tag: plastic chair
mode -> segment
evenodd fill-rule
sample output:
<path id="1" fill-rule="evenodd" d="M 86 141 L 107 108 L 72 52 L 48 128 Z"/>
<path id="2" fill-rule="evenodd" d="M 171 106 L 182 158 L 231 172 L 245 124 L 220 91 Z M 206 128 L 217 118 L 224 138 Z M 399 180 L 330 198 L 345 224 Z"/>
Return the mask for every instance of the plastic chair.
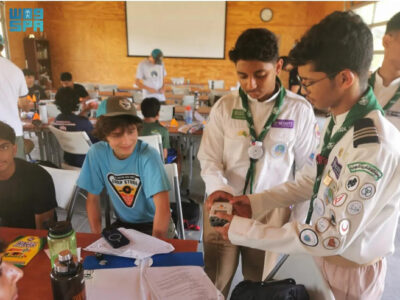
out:
<path id="1" fill-rule="evenodd" d="M 161 159 L 162 162 L 164 162 L 163 152 L 162 139 L 161 135 L 157 134 L 153 135 L 145 136 L 139 136 L 139 139 L 145 142 L 150 146 L 154 148 L 159 152 Z"/>
<path id="2" fill-rule="evenodd" d="M 159 117 L 159 121 L 169 121 L 173 119 L 174 115 L 174 105 L 161 105 L 160 108 Z"/>
<path id="3" fill-rule="evenodd" d="M 61 112 L 54 103 L 46 103 L 47 112 L 48 118 L 56 118 Z"/>
<path id="4" fill-rule="evenodd" d="M 47 167 L 41 165 L 51 176 L 53 180 L 54 185 L 56 194 L 56 200 L 59 207 L 67 211 L 67 216 L 66 220 L 70 221 L 72 217 L 73 211 L 77 196 L 81 195 L 86 198 L 81 192 L 80 194 L 80 188 L 76 184 L 77 180 L 79 176 L 80 172 L 79 170 L 71 170 L 59 169 Z"/>
<path id="5" fill-rule="evenodd" d="M 177 231 L 179 239 L 185 239 L 185 233 L 184 228 L 182 208 L 180 192 L 178 175 L 177 164 L 175 163 L 171 163 L 173 164 L 168 164 L 164 165 L 169 181 L 171 188 L 169 192 L 169 197 L 170 203 L 174 203 L 176 204 L 177 214 L 178 218 L 176 226 Z"/>

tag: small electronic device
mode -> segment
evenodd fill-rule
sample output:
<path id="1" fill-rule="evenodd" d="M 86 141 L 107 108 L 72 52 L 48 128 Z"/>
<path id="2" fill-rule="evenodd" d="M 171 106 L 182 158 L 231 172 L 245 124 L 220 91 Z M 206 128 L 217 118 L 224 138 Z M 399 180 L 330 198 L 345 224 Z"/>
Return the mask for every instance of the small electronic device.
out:
<path id="1" fill-rule="evenodd" d="M 102 234 L 106 241 L 114 248 L 119 248 L 128 244 L 129 244 L 129 240 L 117 229 L 109 229 L 105 228 L 104 230 L 103 228 Z"/>
<path id="2" fill-rule="evenodd" d="M 216 215 L 217 212 L 228 214 L 232 214 L 232 206 L 230 203 L 226 202 L 214 202 L 211 208 L 209 218 L 211 226 L 216 227 L 221 227 L 225 225 L 225 224 L 229 222 L 227 220 L 218 218 Z"/>

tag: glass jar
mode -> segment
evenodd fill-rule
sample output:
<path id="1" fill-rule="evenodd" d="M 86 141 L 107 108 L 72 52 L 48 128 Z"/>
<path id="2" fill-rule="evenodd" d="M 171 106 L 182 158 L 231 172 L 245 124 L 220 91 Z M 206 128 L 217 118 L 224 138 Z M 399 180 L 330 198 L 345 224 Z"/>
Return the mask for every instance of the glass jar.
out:
<path id="1" fill-rule="evenodd" d="M 55 223 L 50 226 L 47 239 L 50 252 L 51 265 L 52 269 L 54 267 L 54 263 L 60 252 L 64 250 L 68 250 L 73 254 L 71 255 L 77 256 L 77 251 L 76 236 L 71 224 L 69 221 L 60 221 Z"/>

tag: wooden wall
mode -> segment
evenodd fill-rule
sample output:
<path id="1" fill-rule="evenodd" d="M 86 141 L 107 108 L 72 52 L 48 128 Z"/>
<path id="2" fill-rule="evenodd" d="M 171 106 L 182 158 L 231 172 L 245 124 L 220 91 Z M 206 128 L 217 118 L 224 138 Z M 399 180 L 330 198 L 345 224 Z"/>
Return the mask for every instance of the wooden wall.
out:
<path id="1" fill-rule="evenodd" d="M 136 68 L 142 58 L 132 57 L 127 57 L 127 50 L 125 16 L 125 2 L 6 2 L 6 12 L 11 7 L 44 7 L 44 31 L 50 42 L 52 66 L 55 86 L 59 85 L 58 74 L 63 71 L 69 71 L 73 73 L 75 81 L 84 82 L 114 83 L 130 87 L 134 81 Z M 299 37 L 312 25 L 334 10 L 343 10 L 345 2 L 294 2 L 227 2 L 226 55 L 225 60 L 188 59 L 166 58 L 165 63 L 167 71 L 169 77 L 184 77 L 194 83 L 205 83 L 209 79 L 224 79 L 228 88 L 236 84 L 236 75 L 232 64 L 229 60 L 227 53 L 233 46 L 238 36 L 244 30 L 251 27 L 266 27 L 277 34 L 280 39 L 281 55 L 286 55 Z M 12 59 L 20 66 L 24 67 L 24 60 L 22 40 L 24 35 L 20 33 L 9 33 Z M 262 22 L 259 17 L 260 10 L 265 7 L 270 7 L 274 13 L 273 19 L 267 23 Z"/>

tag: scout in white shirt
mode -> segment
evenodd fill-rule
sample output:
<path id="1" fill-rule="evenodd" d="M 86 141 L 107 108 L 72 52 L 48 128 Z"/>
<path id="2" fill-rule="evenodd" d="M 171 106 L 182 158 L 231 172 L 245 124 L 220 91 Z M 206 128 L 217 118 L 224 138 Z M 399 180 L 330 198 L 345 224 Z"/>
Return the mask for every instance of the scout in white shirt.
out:
<path id="1" fill-rule="evenodd" d="M 386 31 L 383 40 L 383 45 L 385 50 L 384 55 L 384 59 L 381 67 L 372 74 L 369 81 L 379 102 L 385 111 L 385 115 L 400 131 L 400 49 L 400 11 L 391 18 L 387 24 Z"/>
<path id="2" fill-rule="evenodd" d="M 247 29 L 239 38 L 230 54 L 230 59 L 234 62 L 241 86 L 240 91 L 234 92 L 220 99 L 212 108 L 209 121 L 204 131 L 198 155 L 201 166 L 201 174 L 206 186 L 206 191 L 209 196 L 205 210 L 204 231 L 205 271 L 226 297 L 236 270 L 240 253 L 242 257 L 242 269 L 245 280 L 262 280 L 265 251 L 235 246 L 221 239 L 218 234 L 209 224 L 208 211 L 213 201 L 221 197 L 225 199 L 246 193 L 258 192 L 294 178 L 294 167 L 299 168 L 306 164 L 313 164 L 313 157 L 318 139 L 318 129 L 311 105 L 302 97 L 286 90 L 276 77 L 282 66 L 282 61 L 278 57 L 278 48 L 275 34 L 265 29 Z M 273 226 L 280 226 L 287 222 L 290 214 L 290 208 L 265 210 L 259 220 Z M 266 272 L 275 265 L 276 254 L 267 252 L 266 261 Z"/>
<path id="3" fill-rule="evenodd" d="M 367 82 L 367 73 L 372 57 L 372 35 L 368 27 L 359 17 L 351 12 L 335 12 L 310 29 L 289 54 L 299 67 L 303 91 L 316 108 L 331 108 L 332 117 L 324 131 L 322 144 L 318 152 L 316 170 L 302 169 L 302 176 L 297 177 L 295 182 L 286 183 L 265 191 L 261 194 L 237 197 L 230 200 L 236 211 L 236 216 L 218 215 L 231 222 L 217 230 L 234 244 L 286 253 L 308 253 L 314 256 L 336 299 L 380 299 L 383 291 L 386 271 L 386 261 L 384 257 L 394 251 L 394 241 L 400 209 L 400 187 L 398 183 L 400 178 L 400 132 L 383 116 L 383 112 Z M 306 223 L 290 222 L 279 228 L 267 226 L 257 221 L 257 217 L 267 209 L 287 206 L 311 198 L 311 204 Z"/>

